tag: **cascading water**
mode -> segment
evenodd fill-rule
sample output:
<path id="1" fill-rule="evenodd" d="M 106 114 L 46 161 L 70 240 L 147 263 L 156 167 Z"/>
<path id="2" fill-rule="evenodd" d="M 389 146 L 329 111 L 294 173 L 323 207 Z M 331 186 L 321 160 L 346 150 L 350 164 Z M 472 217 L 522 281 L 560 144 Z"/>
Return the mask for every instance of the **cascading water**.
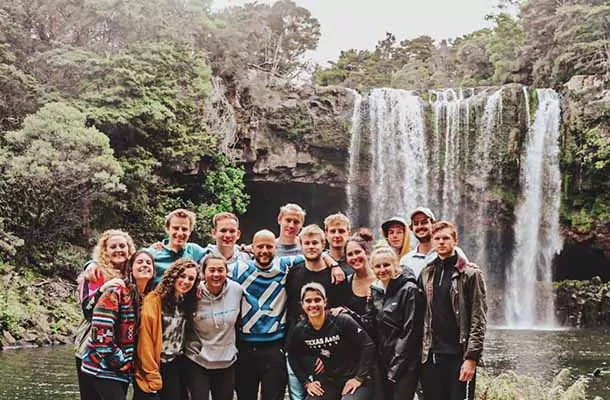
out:
<path id="1" fill-rule="evenodd" d="M 348 184 L 346 188 L 346 192 L 348 203 L 348 216 L 350 220 L 355 222 L 359 220 L 359 212 L 358 208 L 355 204 L 355 195 L 357 192 L 357 178 L 359 175 L 361 139 L 361 131 L 362 129 L 361 116 L 362 96 L 356 91 L 349 89 L 350 93 L 354 96 L 354 107 L 351 122 L 350 138 L 349 157 Z"/>
<path id="2" fill-rule="evenodd" d="M 554 307 L 552 295 L 537 299 L 537 283 L 550 284 L 552 277 L 551 270 L 553 258 L 562 248 L 562 240 L 559 231 L 559 218 L 561 179 L 559 165 L 560 100 L 558 94 L 550 89 L 537 89 L 538 105 L 533 123 L 528 131 L 524 155 L 522 159 L 521 182 L 522 198 L 515 211 L 516 222 L 514 226 L 515 238 L 514 256 L 507 275 L 506 320 L 509 325 L 515 327 L 553 326 L 555 322 L 554 317 Z"/>
<path id="3" fill-rule="evenodd" d="M 431 92 L 437 98 L 431 105 L 434 116 L 434 130 L 432 156 L 432 172 L 430 181 L 432 206 L 439 211 L 443 219 L 455 221 L 460 207 L 462 196 L 460 189 L 462 175 L 460 169 L 456 168 L 460 163 L 463 156 L 468 152 L 460 148 L 467 145 L 467 136 L 462 137 L 464 132 L 468 132 L 470 104 L 470 99 L 466 99 L 462 89 L 456 92 L 453 88 Z"/>
<path id="4" fill-rule="evenodd" d="M 507 324 L 515 326 L 552 325 L 554 312 L 551 296 L 544 298 L 542 309 L 536 313 L 535 304 L 542 302 L 543 296 L 536 296 L 537 282 L 550 282 L 552 257 L 562 248 L 559 232 L 559 206 L 560 174 L 558 166 L 559 98 L 553 90 L 536 90 L 539 102 L 536 112 L 530 116 L 527 88 L 509 86 L 493 91 L 487 88 L 464 90 L 450 89 L 432 90 L 424 94 L 395 89 L 374 89 L 364 98 L 355 100 L 350 148 L 350 175 L 347 190 L 351 219 L 366 224 L 377 231 L 381 221 L 393 215 L 406 216 L 416 206 L 428 206 L 441 218 L 455 222 L 460 230 L 460 245 L 469 258 L 485 270 L 492 293 L 505 295 L 504 311 L 500 305 L 493 321 L 499 322 L 505 312 Z M 519 177 L 522 201 L 513 213 L 508 209 Z M 523 145 L 519 146 L 520 128 L 529 131 Z M 361 208 L 364 196 L 370 202 L 368 211 Z M 503 98 L 516 99 L 517 103 L 503 104 Z M 521 159 L 515 158 L 522 147 Z M 516 220 L 512 230 L 508 224 Z"/>
<path id="5" fill-rule="evenodd" d="M 484 110 L 483 121 L 474 152 L 473 166 L 468 178 L 470 185 L 473 190 L 471 196 L 474 206 L 474 214 L 471 218 L 471 225 L 469 229 L 476 233 L 475 238 L 475 244 L 476 254 L 473 260 L 481 265 L 489 265 L 488 238 L 487 230 L 490 228 L 488 210 L 488 204 L 487 200 L 489 183 L 489 176 L 495 161 L 494 155 L 498 153 L 494 146 L 494 134 L 497 127 L 501 125 L 502 121 L 502 89 L 499 89 L 487 98 Z"/>
<path id="6" fill-rule="evenodd" d="M 522 91 L 524 97 L 524 101 L 526 114 L 526 125 L 528 129 L 529 130 L 531 123 L 531 116 L 529 100 L 528 90 L 527 86 L 523 86 Z"/>
<path id="7" fill-rule="evenodd" d="M 424 204 L 428 196 L 428 168 L 424 126 L 423 101 L 417 96 L 405 90 L 381 88 L 373 90 L 368 97 L 368 102 L 371 166 L 370 171 L 370 188 L 371 210 L 369 216 L 370 227 L 379 227 L 383 220 L 395 214 L 405 215 L 419 204 Z"/>

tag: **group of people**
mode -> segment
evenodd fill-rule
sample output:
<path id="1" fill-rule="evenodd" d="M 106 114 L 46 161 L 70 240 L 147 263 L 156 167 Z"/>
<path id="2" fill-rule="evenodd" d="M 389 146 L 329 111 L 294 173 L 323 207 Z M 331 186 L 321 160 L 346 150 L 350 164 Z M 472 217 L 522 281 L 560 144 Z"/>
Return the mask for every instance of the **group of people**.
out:
<path id="1" fill-rule="evenodd" d="M 214 215 L 212 233 L 215 243 L 203 247 L 188 240 L 197 220 L 192 212 L 179 208 L 165 216 L 166 239 L 137 251 L 129 234 L 118 229 L 103 232 L 79 280 L 79 297 L 84 316 L 76 338 L 75 354 L 81 400 L 126 400 L 129 383 L 133 383 L 134 399 L 183 400 L 233 400 L 235 392 L 238 400 L 282 400 L 287 386 L 291 400 L 357 400 L 414 399 L 416 392 L 426 400 L 455 400 L 474 399 L 476 368 L 482 353 L 486 328 L 486 291 L 482 272 L 457 246 L 458 238 L 455 226 L 447 221 L 436 221 L 432 210 L 420 206 L 411 212 L 408 220 L 395 216 L 381 224 L 382 240 L 375 242 L 372 231 L 364 227 L 353 233 L 350 221 L 342 212 L 327 216 L 323 228 L 314 224 L 305 226 L 305 211 L 297 204 L 285 204 L 278 213 L 279 237 L 266 228 L 255 233 L 250 244 L 237 245 L 240 238 L 239 221 L 235 214 L 224 212 Z"/>

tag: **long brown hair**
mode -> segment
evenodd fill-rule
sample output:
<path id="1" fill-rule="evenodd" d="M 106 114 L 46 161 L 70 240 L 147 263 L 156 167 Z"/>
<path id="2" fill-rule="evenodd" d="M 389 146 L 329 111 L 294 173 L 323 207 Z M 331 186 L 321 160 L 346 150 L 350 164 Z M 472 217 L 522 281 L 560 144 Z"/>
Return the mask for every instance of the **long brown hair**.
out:
<path id="1" fill-rule="evenodd" d="M 191 322 L 197 306 L 197 291 L 200 281 L 200 269 L 197 263 L 191 259 L 181 258 L 176 261 L 166 270 L 154 291 L 161 297 L 162 308 L 165 313 L 173 313 L 176 307 L 185 315 L 187 322 Z M 183 295 L 181 299 L 177 299 L 175 295 L 175 284 L 177 280 L 184 271 L 191 268 L 195 268 L 197 272 L 195 281 L 193 282 L 193 286 L 189 292 Z"/>

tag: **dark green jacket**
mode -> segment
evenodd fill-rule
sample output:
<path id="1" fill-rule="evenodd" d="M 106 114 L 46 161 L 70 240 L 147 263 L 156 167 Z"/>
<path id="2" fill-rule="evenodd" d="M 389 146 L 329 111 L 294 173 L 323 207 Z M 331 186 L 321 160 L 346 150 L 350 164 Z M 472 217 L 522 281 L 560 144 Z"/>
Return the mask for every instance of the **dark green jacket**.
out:
<path id="1" fill-rule="evenodd" d="M 482 355 L 487 322 L 486 288 L 481 269 L 476 265 L 459 256 L 452 277 L 451 291 L 452 307 L 459 330 L 459 342 L 463 352 L 463 358 L 478 361 Z M 435 288 L 433 284 L 435 265 L 434 261 L 425 266 L 419 278 L 419 285 L 423 290 L 426 297 L 426 308 L 424 320 L 423 343 L 421 357 L 422 364 L 427 361 L 432 343 L 432 301 Z"/>

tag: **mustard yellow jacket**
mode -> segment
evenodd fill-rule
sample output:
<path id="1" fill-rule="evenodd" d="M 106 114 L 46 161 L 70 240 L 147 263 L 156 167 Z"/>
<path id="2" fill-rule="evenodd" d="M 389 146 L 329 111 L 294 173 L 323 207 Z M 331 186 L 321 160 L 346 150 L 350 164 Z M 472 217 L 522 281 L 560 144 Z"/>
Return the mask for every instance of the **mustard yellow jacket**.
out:
<path id="1" fill-rule="evenodd" d="M 160 371 L 162 345 L 163 341 L 162 313 L 161 298 L 157 293 L 151 291 L 144 299 L 141 310 L 139 332 L 137 347 L 137 358 L 134 375 L 138 386 L 145 392 L 150 393 L 158 391 L 162 388 L 163 383 Z"/>

